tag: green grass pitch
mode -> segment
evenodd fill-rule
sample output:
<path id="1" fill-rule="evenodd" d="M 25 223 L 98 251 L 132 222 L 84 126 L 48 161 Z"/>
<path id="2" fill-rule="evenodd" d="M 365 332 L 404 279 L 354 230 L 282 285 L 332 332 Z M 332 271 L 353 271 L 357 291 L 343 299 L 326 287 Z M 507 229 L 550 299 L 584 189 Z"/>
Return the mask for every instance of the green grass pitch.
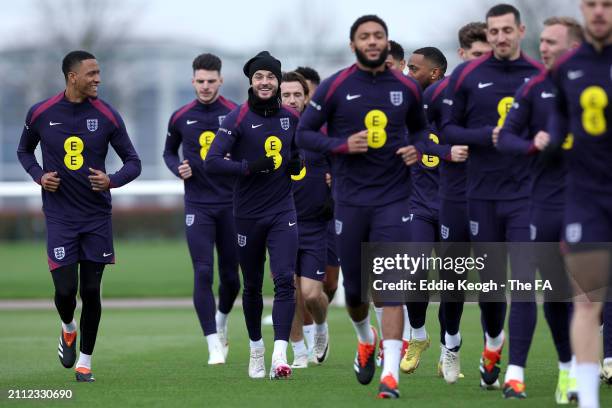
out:
<path id="1" fill-rule="evenodd" d="M 116 265 L 109 265 L 105 270 L 103 285 L 103 295 L 107 298 L 136 297 L 191 297 L 193 285 L 193 270 L 185 240 L 153 240 L 151 241 L 115 241 Z M 4 243 L 0 241 L 0 299 L 51 298 L 53 293 L 53 286 L 47 263 L 45 242 Z M 273 296 L 273 288 L 271 279 L 264 279 L 264 296 Z M 218 276 L 215 271 L 215 292 L 218 281 Z M 269 269 L 266 263 L 266 274 Z"/>
<path id="2" fill-rule="evenodd" d="M 557 373 L 554 349 L 543 318 L 539 315 L 539 323 L 530 354 L 526 375 L 528 399 L 524 401 L 504 401 L 500 391 L 481 391 L 478 386 L 478 361 L 481 344 L 481 335 L 477 306 L 466 306 L 462 327 L 464 341 L 462 351 L 462 370 L 466 377 L 454 385 L 448 385 L 434 373 L 438 356 L 436 306 L 430 306 L 427 326 L 432 337 L 432 346 L 425 354 L 421 365 L 414 375 L 401 375 L 400 385 L 401 397 L 398 401 L 379 401 L 375 400 L 380 370 L 368 387 L 358 384 L 352 371 L 352 362 L 356 344 L 354 332 L 343 309 L 335 308 L 330 312 L 331 352 L 329 360 L 323 365 L 295 371 L 292 379 L 285 381 L 252 380 L 247 377 L 248 343 L 241 309 L 235 309 L 230 318 L 230 353 L 227 365 L 211 367 L 206 365 L 207 355 L 205 342 L 192 309 L 104 310 L 93 362 L 96 384 L 75 383 L 73 371 L 62 368 L 56 355 L 59 321 L 55 311 L 0 311 L 0 393 L 0 406 L 15 407 L 34 406 L 126 407 L 131 406 L 154 407 L 180 406 L 217 407 L 368 407 L 379 405 L 422 407 L 475 407 L 492 406 L 555 407 L 553 396 Z M 73 391 L 72 400 L 7 400 L 8 389 L 69 389 Z M 266 364 L 269 369 L 272 346 L 272 329 L 268 326 L 263 330 L 267 348 Z M 612 389 L 602 387 L 602 407 L 612 406 Z M 504 367 L 507 360 L 507 346 L 504 352 Z"/>

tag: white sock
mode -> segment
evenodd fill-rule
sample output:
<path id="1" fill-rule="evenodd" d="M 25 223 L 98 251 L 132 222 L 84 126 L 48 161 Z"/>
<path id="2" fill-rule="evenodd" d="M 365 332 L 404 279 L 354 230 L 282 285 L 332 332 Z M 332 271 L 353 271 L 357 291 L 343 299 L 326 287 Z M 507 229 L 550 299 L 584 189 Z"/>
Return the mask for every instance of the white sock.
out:
<path id="1" fill-rule="evenodd" d="M 324 324 L 316 324 L 315 327 L 316 334 L 322 334 L 327 332 L 328 330 L 328 326 L 327 322 L 322 323 Z"/>
<path id="2" fill-rule="evenodd" d="M 599 376 L 599 363 L 576 363 L 576 370 L 578 382 L 578 394 L 579 406 L 582 408 L 599 408 L 599 385 L 600 381 Z"/>
<path id="3" fill-rule="evenodd" d="M 569 371 L 570 370 L 572 365 L 571 360 L 567 362 L 563 362 L 559 361 L 558 363 L 558 367 L 560 371 L 563 370 Z"/>
<path id="4" fill-rule="evenodd" d="M 265 348 L 263 338 L 260 339 L 256 341 L 249 340 L 251 350 L 252 349 L 255 348 Z"/>
<path id="5" fill-rule="evenodd" d="M 222 346 L 217 333 L 214 333 L 206 336 L 206 340 L 208 345 L 208 349 L 209 351 L 216 348 L 220 349 Z"/>
<path id="6" fill-rule="evenodd" d="M 415 340 L 423 341 L 427 339 L 427 332 L 424 324 L 421 328 L 412 328 L 412 338 L 410 339 Z"/>
<path id="7" fill-rule="evenodd" d="M 522 382 L 524 382 L 524 367 L 523 367 L 516 365 L 508 365 L 507 370 L 505 376 L 505 382 L 507 382 L 511 380 L 516 380 Z"/>
<path id="8" fill-rule="evenodd" d="M 572 378 L 577 378 L 576 365 L 576 359 L 575 355 L 572 355 L 572 358 L 570 364 L 570 370 L 569 377 Z"/>
<path id="9" fill-rule="evenodd" d="M 272 362 L 279 360 L 281 360 L 285 362 L 287 361 L 286 352 L 288 344 L 288 342 L 283 340 L 275 340 L 274 343 L 274 347 L 272 357 Z"/>
<path id="10" fill-rule="evenodd" d="M 306 344 L 309 351 L 310 352 L 314 347 L 314 341 L 315 327 L 314 323 L 312 324 L 303 326 L 303 333 Z"/>
<path id="11" fill-rule="evenodd" d="M 83 367 L 91 370 L 91 361 L 92 355 L 88 355 L 83 353 L 84 352 L 80 352 L 78 361 L 76 365 L 76 368 Z"/>
<path id="12" fill-rule="evenodd" d="M 382 328 L 382 324 L 383 308 L 381 307 L 374 307 L 375 311 L 378 328 L 379 334 L 379 338 L 383 339 Z"/>
<path id="13" fill-rule="evenodd" d="M 409 318 L 407 310 L 407 308 L 404 304 L 403 308 L 404 320 L 404 326 L 402 338 L 405 340 L 410 340 L 411 338 L 411 327 Z"/>
<path id="14" fill-rule="evenodd" d="M 222 328 L 225 330 L 227 327 L 228 318 L 229 314 L 225 314 L 217 310 L 216 314 L 215 315 L 215 319 L 217 328 Z"/>
<path id="15" fill-rule="evenodd" d="M 386 339 L 383 341 L 384 359 L 383 368 L 381 376 L 381 380 L 389 374 L 391 374 L 396 381 L 399 381 L 399 367 L 401 356 L 402 341 L 394 339 Z"/>
<path id="16" fill-rule="evenodd" d="M 77 330 L 77 326 L 75 321 L 74 319 L 69 323 L 67 324 L 63 322 L 62 323 L 61 322 L 63 331 L 67 333 L 71 333 Z"/>
<path id="17" fill-rule="evenodd" d="M 485 333 L 486 343 L 486 348 L 493 351 L 498 350 L 503 346 L 505 335 L 503 329 L 498 336 L 493 338 L 494 337 L 490 337 L 488 333 Z"/>
<path id="18" fill-rule="evenodd" d="M 447 331 L 445 334 L 445 344 L 446 348 L 451 350 L 461 345 L 461 336 L 459 332 L 458 332 L 454 335 L 450 335 Z"/>
<path id="19" fill-rule="evenodd" d="M 292 348 L 294 353 L 294 357 L 298 355 L 304 355 L 308 353 L 308 351 L 304 342 L 304 340 L 302 340 L 295 342 L 291 341 Z"/>
<path id="20" fill-rule="evenodd" d="M 369 314 L 365 319 L 359 322 L 351 321 L 355 329 L 358 338 L 361 343 L 374 344 L 374 337 L 372 333 Z"/>
<path id="21" fill-rule="evenodd" d="M 612 363 L 612 358 L 610 357 L 606 358 L 603 361 L 603 363 L 604 365 Z"/>

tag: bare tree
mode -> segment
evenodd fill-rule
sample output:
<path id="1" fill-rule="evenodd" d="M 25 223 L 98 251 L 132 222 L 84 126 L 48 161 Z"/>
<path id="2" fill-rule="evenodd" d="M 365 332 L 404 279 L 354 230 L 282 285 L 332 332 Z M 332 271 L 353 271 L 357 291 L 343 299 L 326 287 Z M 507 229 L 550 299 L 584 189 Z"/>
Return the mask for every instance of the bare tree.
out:
<path id="1" fill-rule="evenodd" d="M 291 15 L 281 13 L 270 22 L 272 28 L 268 42 L 269 49 L 276 49 L 282 51 L 283 55 L 287 55 L 293 64 L 308 64 L 316 67 L 322 59 L 328 59 L 330 33 L 334 23 L 333 18 L 334 13 L 330 12 L 324 14 L 316 12 L 317 8 L 316 2 L 322 0 L 299 0 L 298 4 L 291 10 L 295 13 Z M 329 7 L 334 6 L 330 2 Z"/>
<path id="2" fill-rule="evenodd" d="M 44 24 L 39 25 L 49 30 L 46 36 L 49 43 L 59 48 L 66 49 L 82 48 L 87 49 L 97 49 L 120 46 L 130 35 L 136 19 L 135 2 L 129 7 L 125 1 L 113 0 L 38 0 L 39 20 Z"/>

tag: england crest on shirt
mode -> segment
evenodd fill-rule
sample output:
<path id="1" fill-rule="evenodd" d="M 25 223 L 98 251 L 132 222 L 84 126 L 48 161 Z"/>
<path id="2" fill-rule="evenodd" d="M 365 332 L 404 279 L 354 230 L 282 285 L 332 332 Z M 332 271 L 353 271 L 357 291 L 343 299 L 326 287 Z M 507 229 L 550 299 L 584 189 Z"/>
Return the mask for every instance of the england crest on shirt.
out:
<path id="1" fill-rule="evenodd" d="M 391 103 L 395 106 L 400 106 L 403 102 L 403 93 L 400 91 L 390 91 L 390 99 Z"/>
<path id="2" fill-rule="evenodd" d="M 446 240 L 449 236 L 449 227 L 448 227 L 445 225 L 441 225 L 441 228 L 440 233 L 442 238 Z"/>
<path id="3" fill-rule="evenodd" d="M 579 223 L 571 223 L 566 226 L 566 238 L 567 242 L 572 243 L 577 243 L 581 241 L 582 235 L 582 225 Z"/>
<path id="4" fill-rule="evenodd" d="M 195 216 L 194 214 L 186 214 L 186 225 L 189 226 L 193 225 L 194 224 Z"/>
<path id="5" fill-rule="evenodd" d="M 245 235 L 237 234 L 237 241 L 239 246 L 241 247 L 245 247 L 247 242 L 247 238 Z"/>
<path id="6" fill-rule="evenodd" d="M 97 118 L 95 119 L 87 119 L 86 121 L 87 129 L 91 132 L 95 132 L 98 128 L 98 120 Z"/>
<path id="7" fill-rule="evenodd" d="M 57 247 L 53 249 L 55 258 L 58 260 L 62 260 L 65 256 L 65 250 L 63 246 L 61 247 Z"/>
<path id="8" fill-rule="evenodd" d="M 535 241 L 537 236 L 537 228 L 535 225 L 531 224 L 530 225 L 530 239 L 531 241 Z"/>
<path id="9" fill-rule="evenodd" d="M 222 123 L 226 116 L 227 115 L 220 115 L 222 116 L 218 116 L 219 125 L 220 127 Z"/>
<path id="10" fill-rule="evenodd" d="M 342 233 L 342 229 L 343 225 L 342 221 L 338 220 L 335 220 L 335 229 L 336 235 L 340 235 Z"/>
<path id="11" fill-rule="evenodd" d="M 475 221 L 470 221 L 470 230 L 473 236 L 477 236 L 479 231 L 479 223 Z"/>
<path id="12" fill-rule="evenodd" d="M 280 120 L 281 128 L 284 130 L 288 130 L 290 126 L 290 119 L 287 117 L 283 117 L 285 118 L 280 118 Z"/>

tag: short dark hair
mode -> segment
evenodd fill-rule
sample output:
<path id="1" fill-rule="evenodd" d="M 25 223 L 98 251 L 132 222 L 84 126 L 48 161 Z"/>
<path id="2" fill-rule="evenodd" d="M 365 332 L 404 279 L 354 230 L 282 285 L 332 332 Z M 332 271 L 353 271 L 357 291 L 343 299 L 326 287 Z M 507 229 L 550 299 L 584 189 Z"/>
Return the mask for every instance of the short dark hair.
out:
<path id="1" fill-rule="evenodd" d="M 314 83 L 315 85 L 319 85 L 321 81 L 320 77 L 317 71 L 314 69 L 310 67 L 306 66 L 301 66 L 297 68 L 296 68 L 294 72 L 301 74 L 305 79 L 310 81 Z"/>
<path id="2" fill-rule="evenodd" d="M 514 15 L 516 24 L 519 25 L 521 24 L 521 18 L 519 10 L 515 7 L 511 5 L 507 4 L 498 4 L 489 9 L 486 15 L 486 20 L 491 17 L 497 17 L 505 15 L 511 13 Z"/>
<path id="3" fill-rule="evenodd" d="M 221 59 L 217 56 L 213 54 L 207 53 L 198 55 L 193 61 L 192 66 L 194 72 L 198 70 L 204 70 L 221 72 L 222 64 Z"/>
<path id="4" fill-rule="evenodd" d="M 73 71 L 77 65 L 81 63 L 84 60 L 92 59 L 96 59 L 94 55 L 86 51 L 76 50 L 77 51 L 72 51 L 65 55 L 62 62 L 62 71 L 66 80 L 68 79 L 68 73 Z"/>
<path id="5" fill-rule="evenodd" d="M 415 54 L 423 55 L 425 59 L 429 61 L 433 64 L 435 68 L 439 68 L 442 72 L 442 76 L 446 72 L 447 66 L 447 60 L 443 53 L 437 48 L 433 47 L 424 47 L 418 49 L 412 52 Z"/>
<path id="6" fill-rule="evenodd" d="M 403 48 L 400 44 L 395 41 L 391 40 L 389 40 L 390 48 L 389 54 L 396 60 L 402 61 L 405 57 L 405 53 Z"/>
<path id="7" fill-rule="evenodd" d="M 309 90 L 308 85 L 304 76 L 299 73 L 295 71 L 290 71 L 292 72 L 287 72 L 283 73 L 281 83 L 284 82 L 299 82 L 303 89 L 305 97 L 309 95 Z"/>
<path id="8" fill-rule="evenodd" d="M 473 43 L 480 42 L 487 43 L 486 32 L 487 25 L 483 22 L 472 22 L 465 25 L 459 30 L 458 34 L 459 44 L 461 48 L 466 49 L 470 49 Z"/>
<path id="9" fill-rule="evenodd" d="M 376 15 L 364 15 L 355 20 L 350 29 L 350 40 L 352 41 L 354 40 L 354 36 L 359 26 L 367 22 L 374 22 L 380 24 L 383 28 L 387 37 L 388 37 L 388 29 L 386 24 L 381 18 Z"/>
<path id="10" fill-rule="evenodd" d="M 578 21 L 573 18 L 569 17 L 558 17 L 549 17 L 543 22 L 544 26 L 561 25 L 565 26 L 567 28 L 570 39 L 581 43 L 584 39 L 584 32 L 582 27 Z"/>

